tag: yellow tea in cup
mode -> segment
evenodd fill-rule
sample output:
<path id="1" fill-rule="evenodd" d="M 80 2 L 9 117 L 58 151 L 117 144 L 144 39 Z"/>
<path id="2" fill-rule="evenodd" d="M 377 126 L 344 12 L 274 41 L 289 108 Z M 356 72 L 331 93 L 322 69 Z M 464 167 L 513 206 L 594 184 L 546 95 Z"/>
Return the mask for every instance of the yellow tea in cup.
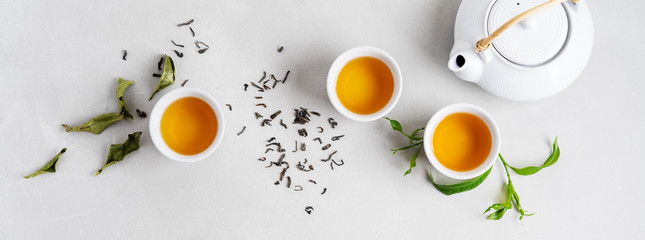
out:
<path id="1" fill-rule="evenodd" d="M 185 97 L 177 100 L 169 105 L 163 114 L 161 120 L 161 134 L 168 147 L 179 154 L 188 155 L 194 155 L 202 152 L 208 148 L 214 141 L 218 131 L 218 120 L 214 110 L 208 103 L 201 99 L 194 97 Z"/>
<path id="2" fill-rule="evenodd" d="M 394 92 L 394 78 L 392 73 L 388 66 L 382 61 L 373 57 L 361 57 L 350 61 L 343 67 L 338 76 L 336 87 L 336 92 L 342 105 L 350 111 L 359 114 L 366 115 L 375 113 L 384 108 L 389 102 Z"/>
<path id="3" fill-rule="evenodd" d="M 472 170 L 478 167 L 486 161 L 490 153 L 492 145 L 492 138 L 488 127 L 484 121 L 475 115 L 468 113 L 454 113 L 446 117 L 439 123 L 434 132 L 433 138 L 433 151 L 436 158 L 442 165 L 451 170 L 463 172 Z"/>

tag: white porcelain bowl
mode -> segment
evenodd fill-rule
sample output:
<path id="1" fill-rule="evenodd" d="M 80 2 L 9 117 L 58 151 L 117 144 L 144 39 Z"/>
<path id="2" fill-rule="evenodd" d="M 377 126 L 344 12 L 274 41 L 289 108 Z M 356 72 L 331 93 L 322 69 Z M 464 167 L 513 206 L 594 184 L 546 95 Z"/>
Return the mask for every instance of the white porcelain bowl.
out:
<path id="1" fill-rule="evenodd" d="M 372 47 L 363 46 L 350 49 L 338 56 L 331 66 L 327 78 L 327 92 L 330 100 L 335 109 L 347 118 L 358 121 L 372 121 L 380 118 L 384 116 L 394 108 L 400 97 L 402 88 L 402 76 L 398 65 L 394 59 L 387 53 L 379 49 Z M 393 75 L 394 85 L 393 93 L 387 105 L 376 113 L 363 115 L 352 112 L 346 108 L 340 101 L 337 94 L 336 89 L 338 77 L 340 72 L 347 63 L 361 57 L 373 57 L 378 59 L 387 65 Z"/>
<path id="2" fill-rule="evenodd" d="M 490 114 L 480 107 L 472 104 L 464 103 L 458 103 L 456 104 L 449 105 L 441 109 L 432 116 L 425 129 L 424 138 L 424 149 L 429 160 L 433 167 L 445 176 L 455 179 L 470 179 L 479 176 L 488 170 L 494 163 L 500 150 L 500 145 L 501 141 L 498 126 Z M 439 162 L 434 154 L 433 145 L 433 138 L 435 130 L 439 123 L 448 116 L 455 113 L 470 113 L 480 118 L 487 125 L 491 135 L 491 150 L 486 160 L 479 166 L 477 168 L 470 171 L 454 171 L 444 166 Z"/>
<path id="3" fill-rule="evenodd" d="M 180 88 L 165 94 L 162 98 L 157 101 L 150 114 L 149 129 L 152 140 L 155 146 L 162 154 L 171 159 L 181 162 L 195 162 L 204 159 L 213 153 L 222 140 L 224 134 L 225 124 L 223 112 L 220 106 L 211 95 L 202 90 L 191 88 Z M 161 119 L 168 106 L 177 100 L 186 97 L 195 97 L 200 99 L 209 104 L 216 114 L 218 125 L 217 133 L 211 145 L 205 150 L 197 154 L 191 155 L 186 155 L 175 152 L 165 142 L 161 134 Z"/>

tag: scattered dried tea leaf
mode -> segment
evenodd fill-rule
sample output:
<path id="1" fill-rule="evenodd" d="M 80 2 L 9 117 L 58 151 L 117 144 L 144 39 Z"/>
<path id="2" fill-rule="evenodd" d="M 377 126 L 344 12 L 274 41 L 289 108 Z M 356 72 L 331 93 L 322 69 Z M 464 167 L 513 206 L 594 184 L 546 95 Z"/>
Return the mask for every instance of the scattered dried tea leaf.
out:
<path id="1" fill-rule="evenodd" d="M 65 124 L 61 125 L 66 128 L 66 132 L 90 132 L 96 134 L 100 134 L 108 127 L 114 123 L 119 121 L 119 120 L 123 119 L 124 115 L 120 113 L 107 113 L 98 116 L 89 120 L 82 125 L 74 127 L 71 127 Z"/>
<path id="2" fill-rule="evenodd" d="M 126 118 L 133 119 L 133 115 L 130 114 L 126 104 L 124 100 L 124 94 L 127 88 L 132 85 L 135 81 L 127 80 L 124 79 L 120 77 L 119 76 L 117 85 L 116 94 L 119 106 L 120 112 Z"/>
<path id="3" fill-rule="evenodd" d="M 112 144 L 110 147 L 106 162 L 104 166 L 95 173 L 95 176 L 100 174 L 106 168 L 123 160 L 126 155 L 140 148 L 139 142 L 142 132 L 140 131 L 128 135 L 128 139 L 124 142 L 120 144 Z"/>
<path id="4" fill-rule="evenodd" d="M 56 168 L 59 158 L 66 152 L 67 148 L 63 148 L 57 155 L 48 162 L 39 170 L 27 176 L 24 176 L 25 179 L 31 178 L 37 176 L 41 174 L 51 172 L 49 173 L 54 173 L 56 172 Z"/>
<path id="5" fill-rule="evenodd" d="M 124 94 L 127 88 L 132 85 L 134 81 L 124 79 L 119 76 L 117 84 L 116 95 L 119 106 L 119 113 L 106 113 L 98 116 L 89 120 L 82 125 L 74 127 L 64 124 L 61 125 L 65 128 L 67 132 L 90 132 L 96 134 L 100 134 L 108 127 L 114 123 L 117 122 L 125 117 L 133 120 L 133 116 L 130 114 L 124 99 Z"/>
<path id="6" fill-rule="evenodd" d="M 174 84 L 175 80 L 175 66 L 173 61 L 172 58 L 167 55 L 164 55 L 164 63 L 163 72 L 161 77 L 155 89 L 149 99 L 149 101 L 153 98 L 156 93 L 173 84 Z"/>

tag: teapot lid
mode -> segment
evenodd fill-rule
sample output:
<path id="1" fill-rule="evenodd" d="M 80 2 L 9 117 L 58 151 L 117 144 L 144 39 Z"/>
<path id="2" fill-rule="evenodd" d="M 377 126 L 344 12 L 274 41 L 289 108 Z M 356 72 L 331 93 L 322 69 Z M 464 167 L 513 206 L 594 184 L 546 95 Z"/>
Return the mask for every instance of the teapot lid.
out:
<path id="1" fill-rule="evenodd" d="M 569 24 L 566 12 L 561 4 L 559 4 L 540 13 L 530 17 L 518 24 L 512 27 L 495 39 L 492 44 L 495 50 L 506 59 L 516 64 L 528 66 L 535 66 L 545 64 L 555 57 L 561 50 L 566 42 L 569 29 Z M 496 0 L 490 10 L 487 23 L 488 34 L 493 32 L 507 21 L 512 18 L 544 2 L 543 0 Z"/>

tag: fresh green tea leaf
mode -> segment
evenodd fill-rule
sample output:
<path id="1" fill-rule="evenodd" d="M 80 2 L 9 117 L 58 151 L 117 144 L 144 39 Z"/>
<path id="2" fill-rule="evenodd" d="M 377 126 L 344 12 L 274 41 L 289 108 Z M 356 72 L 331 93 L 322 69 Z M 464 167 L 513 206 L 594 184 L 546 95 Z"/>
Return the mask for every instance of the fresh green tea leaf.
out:
<path id="1" fill-rule="evenodd" d="M 127 80 L 124 79 L 120 77 L 118 79 L 118 83 L 116 91 L 117 100 L 119 105 L 120 113 L 124 115 L 125 118 L 133 119 L 133 115 L 130 114 L 128 110 L 127 106 L 124 100 L 124 94 L 127 88 L 132 85 L 135 81 Z"/>
<path id="2" fill-rule="evenodd" d="M 485 172 L 481 175 L 477 177 L 461 183 L 449 185 L 441 185 L 436 183 L 433 178 L 430 169 L 428 172 L 431 182 L 437 190 L 446 195 L 450 195 L 467 191 L 471 190 L 479 186 L 487 177 L 491 173 L 492 167 Z"/>
<path id="3" fill-rule="evenodd" d="M 493 206 L 498 205 L 500 205 L 492 214 L 487 217 L 487 219 L 492 220 L 498 220 L 502 218 L 507 210 L 512 208 L 512 206 L 511 205 L 503 204 L 496 203 L 487 210 L 484 213 L 484 214 L 490 210 L 491 210 Z"/>
<path id="4" fill-rule="evenodd" d="M 99 174 L 106 168 L 123 160 L 125 156 L 134 151 L 140 148 L 139 142 L 142 132 L 139 131 L 128 135 L 128 139 L 124 142 L 120 144 L 112 144 L 110 147 L 106 162 L 104 166 L 95 173 L 95 176 Z"/>
<path id="5" fill-rule="evenodd" d="M 49 161 L 39 170 L 27 176 L 24 176 L 25 179 L 31 178 L 37 176 L 41 174 L 50 172 L 52 173 L 56 172 L 56 167 L 60 157 L 66 152 L 67 148 L 63 148 L 56 156 Z"/>
<path id="6" fill-rule="evenodd" d="M 425 129 L 425 127 L 424 127 L 417 129 L 409 136 L 414 137 L 412 138 L 410 138 L 410 143 L 414 143 L 415 139 L 412 139 L 415 138 L 416 138 L 416 134 L 421 131 Z M 418 137 L 421 138 L 417 140 L 423 140 L 423 137 Z"/>
<path id="7" fill-rule="evenodd" d="M 424 129 L 425 128 L 418 129 L 411 135 L 409 135 L 404 132 L 403 133 L 402 125 L 396 120 L 391 119 L 387 117 L 383 117 L 388 120 L 389 120 L 391 125 L 392 129 L 401 133 L 405 136 L 409 138 L 411 141 L 414 140 L 416 141 L 423 140 L 423 137 L 415 137 L 414 135 L 419 131 Z"/>
<path id="8" fill-rule="evenodd" d="M 65 128 L 67 132 L 90 132 L 96 134 L 100 134 L 108 127 L 114 123 L 119 121 L 119 120 L 123 119 L 124 115 L 120 113 L 107 113 L 98 116 L 89 120 L 82 125 L 74 127 L 71 127 L 65 124 L 61 124 Z"/>
<path id="9" fill-rule="evenodd" d="M 419 145 L 423 144 L 423 142 L 420 142 L 407 146 L 396 149 L 389 149 L 393 152 L 392 155 L 396 154 L 397 152 L 401 150 L 405 150 Z"/>
<path id="10" fill-rule="evenodd" d="M 404 177 L 405 176 L 410 173 L 411 173 L 413 167 L 414 168 L 416 165 L 416 160 L 418 157 L 420 151 L 423 146 L 422 144 L 415 153 L 411 159 L 410 164 L 410 168 L 404 173 Z"/>
<path id="11" fill-rule="evenodd" d="M 516 191 L 513 185 L 508 169 L 509 165 L 505 161 L 500 153 L 498 155 L 504 166 L 505 171 L 508 179 L 507 190 L 507 195 L 506 202 L 502 204 L 503 203 L 498 203 L 494 204 L 485 211 L 484 214 L 490 210 L 496 210 L 495 212 L 488 216 L 488 219 L 494 220 L 498 220 L 502 218 L 505 212 L 513 207 L 513 203 L 514 201 L 517 208 L 517 210 L 520 214 L 520 220 L 522 220 L 524 216 L 531 216 L 535 213 L 527 214 L 521 205 L 519 196 Z M 500 207 L 503 206 L 503 208 Z"/>
<path id="12" fill-rule="evenodd" d="M 520 175 L 524 175 L 525 176 L 534 174 L 538 172 L 544 168 L 548 167 L 554 164 L 558 161 L 560 154 L 560 149 L 557 143 L 557 136 L 553 144 L 553 151 L 552 153 L 542 166 L 538 167 L 534 166 L 531 166 L 523 168 L 516 168 L 509 165 L 508 166 L 515 172 Z"/>
<path id="13" fill-rule="evenodd" d="M 175 83 L 175 66 L 173 61 L 172 58 L 167 55 L 164 55 L 164 65 L 163 72 L 156 87 L 153 92 L 149 99 L 149 101 L 153 98 L 156 93 L 169 86 Z"/>

